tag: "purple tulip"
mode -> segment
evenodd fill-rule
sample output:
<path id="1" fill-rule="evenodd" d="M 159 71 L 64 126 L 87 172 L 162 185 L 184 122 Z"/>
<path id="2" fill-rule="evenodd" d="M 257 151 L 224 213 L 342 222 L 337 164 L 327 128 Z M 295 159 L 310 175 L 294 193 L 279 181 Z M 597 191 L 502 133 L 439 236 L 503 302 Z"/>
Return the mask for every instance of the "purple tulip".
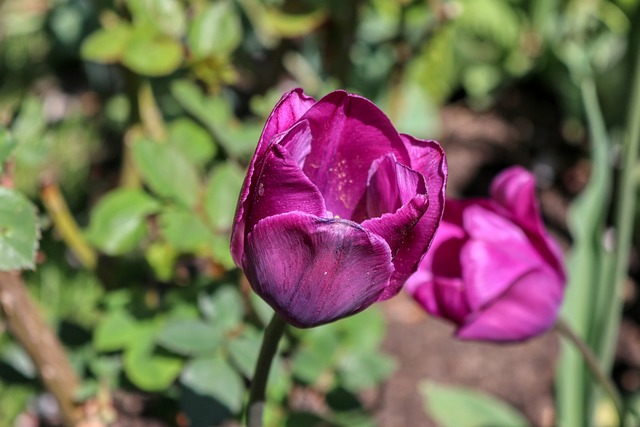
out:
<path id="1" fill-rule="evenodd" d="M 340 91 L 332 92 L 317 102 L 298 89 L 284 95 L 268 118 L 251 163 L 239 198 L 231 241 L 231 251 L 236 264 L 244 270 L 255 292 L 271 305 L 278 314 L 297 327 L 310 327 L 334 321 L 361 311 L 375 302 L 388 299 L 398 293 L 406 280 L 416 269 L 431 241 L 442 215 L 447 172 L 444 154 L 438 142 L 422 140 L 398 133 L 384 113 L 366 98 Z"/>
<path id="2" fill-rule="evenodd" d="M 562 300 L 566 278 L 562 254 L 555 243 L 546 233 L 539 212 L 535 191 L 535 178 L 522 167 L 513 167 L 506 170 L 494 179 L 491 188 L 491 199 L 479 199 L 464 201 L 447 200 L 444 217 L 429 252 L 422 261 L 418 270 L 407 282 L 407 290 L 432 315 L 448 319 L 458 326 L 456 336 L 461 339 L 495 341 L 520 341 L 542 333 L 555 323 Z"/>

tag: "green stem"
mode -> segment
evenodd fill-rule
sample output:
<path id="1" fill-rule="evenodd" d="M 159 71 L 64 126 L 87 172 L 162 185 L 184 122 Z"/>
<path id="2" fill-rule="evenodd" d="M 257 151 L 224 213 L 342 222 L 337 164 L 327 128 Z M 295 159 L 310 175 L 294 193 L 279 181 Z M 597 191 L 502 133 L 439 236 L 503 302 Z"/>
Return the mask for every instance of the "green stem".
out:
<path id="1" fill-rule="evenodd" d="M 246 411 L 247 427 L 263 427 L 263 414 L 265 402 L 265 394 L 270 368 L 274 357 L 276 353 L 279 341 L 283 334 L 287 323 L 275 313 L 273 317 L 266 329 L 263 339 L 251 386 L 249 400 Z"/>
<path id="2" fill-rule="evenodd" d="M 635 67 L 633 74 L 632 89 L 629 105 L 624 144 L 621 151 L 622 166 L 619 175 L 619 191 L 616 201 L 614 226 L 616 231 L 615 264 L 611 279 L 614 284 L 612 294 L 614 298 L 609 307 L 609 315 L 605 322 L 605 341 L 602 345 L 609 350 L 603 359 L 605 368 L 611 368 L 613 357 L 613 351 L 617 337 L 622 308 L 622 298 L 624 283 L 628 271 L 633 232 L 635 209 L 637 194 L 637 180 L 634 175 L 635 169 L 638 162 L 640 143 L 640 52 L 636 52 Z"/>
<path id="3" fill-rule="evenodd" d="M 41 193 L 41 198 L 46 209 L 53 223 L 55 228 L 60 234 L 64 241 L 75 254 L 83 265 L 89 269 L 95 269 L 97 265 L 97 254 L 85 239 L 66 202 L 57 184 L 53 181 L 43 182 Z"/>
<path id="4" fill-rule="evenodd" d="M 625 411 L 623 401 L 617 389 L 609 377 L 602 369 L 596 356 L 586 344 L 571 328 L 568 323 L 562 319 L 558 319 L 556 326 L 557 331 L 575 347 L 582 356 L 585 363 L 590 372 L 610 397 L 616 409 L 620 422 L 619 426 L 623 426 L 625 418 Z"/>

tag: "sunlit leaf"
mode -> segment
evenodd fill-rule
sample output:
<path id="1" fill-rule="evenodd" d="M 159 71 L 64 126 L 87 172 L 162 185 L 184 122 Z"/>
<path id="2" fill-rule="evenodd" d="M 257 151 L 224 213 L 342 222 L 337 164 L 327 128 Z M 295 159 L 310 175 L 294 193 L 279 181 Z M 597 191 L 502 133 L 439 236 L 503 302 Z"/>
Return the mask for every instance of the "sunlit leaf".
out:
<path id="1" fill-rule="evenodd" d="M 162 76 L 170 74 L 178 68 L 182 61 L 183 52 L 180 43 L 171 37 L 159 34 L 136 32 L 128 42 L 127 46 L 122 55 L 122 63 L 133 71 L 140 74 L 150 76 Z"/>
<path id="2" fill-rule="evenodd" d="M 134 161 L 145 182 L 153 191 L 161 196 L 173 199 L 187 206 L 193 206 L 197 198 L 199 184 L 195 166 L 179 151 L 174 147 L 168 144 L 157 143 L 147 139 L 140 139 L 133 144 L 133 155 Z"/>
<path id="3" fill-rule="evenodd" d="M 160 204 L 150 196 L 142 191 L 135 189 L 118 189 L 109 193 L 101 199 L 92 211 L 90 224 L 87 234 L 87 238 L 105 253 L 113 255 L 126 253 L 136 247 L 147 232 L 145 222 L 147 216 L 159 210 Z"/>
<path id="4" fill-rule="evenodd" d="M 242 29 L 240 21 L 236 11 L 231 2 L 223 0 L 213 3 L 205 10 L 195 18 L 190 28 L 188 37 L 188 41 L 194 57 L 201 58 L 213 55 L 226 55 L 232 52 L 237 47 L 241 40 L 242 36 Z"/>
<path id="5" fill-rule="evenodd" d="M 175 319 L 177 320 L 168 321 L 160 331 L 158 337 L 158 343 L 164 347 L 179 354 L 188 355 L 207 353 L 209 354 L 218 348 L 221 339 L 220 328 L 204 322 L 196 320 L 191 320 Z"/>
<path id="6" fill-rule="evenodd" d="M 39 231 L 37 224 L 35 208 L 28 199 L 18 192 L 5 188 L 0 188 L 0 270 L 15 270 L 35 267 L 35 256 L 38 245 Z"/>
<path id="7" fill-rule="evenodd" d="M 197 215 L 192 211 L 184 209 L 177 208 L 167 210 L 159 216 L 160 230 L 165 238 L 176 250 L 197 253 L 206 249 L 210 242 L 212 234 L 207 227 Z"/>
<path id="8" fill-rule="evenodd" d="M 137 25 L 142 24 L 152 24 L 156 29 L 165 34 L 178 38 L 184 34 L 186 25 L 186 18 L 183 4 L 178 0 L 128 0 L 128 4 L 134 15 L 134 19 Z"/>
<path id="9" fill-rule="evenodd" d="M 12 153 L 16 146 L 17 146 L 18 142 L 4 126 L 0 125 L 0 171 L 3 171 L 4 164 Z"/>
<path id="10" fill-rule="evenodd" d="M 179 358 L 155 351 L 155 326 L 146 324 L 138 328 L 135 338 L 126 349 L 124 356 L 124 367 L 128 378 L 138 387 L 146 391 L 158 391 L 166 389 L 179 375 L 184 362 Z"/>
<path id="11" fill-rule="evenodd" d="M 102 63 L 114 63 L 120 61 L 126 48 L 133 34 L 133 31 L 130 25 L 125 23 L 119 23 L 113 27 L 100 29 L 93 33 L 84 40 L 81 49 L 82 58 L 92 61 Z"/>
<path id="12" fill-rule="evenodd" d="M 429 382 L 423 382 L 419 388 L 424 398 L 425 407 L 430 416 L 442 427 L 514 427 L 529 426 L 528 421 L 518 412 L 507 404 L 489 395 L 468 389 Z"/>
<path id="13" fill-rule="evenodd" d="M 192 120 L 187 118 L 181 118 L 171 122 L 168 128 L 169 134 L 169 143 L 176 147 L 180 151 L 192 162 L 203 168 L 217 153 L 217 148 L 210 135 L 207 131 Z"/>
<path id="14" fill-rule="evenodd" d="M 205 208 L 208 220 L 212 227 L 217 230 L 224 231 L 230 230 L 233 222 L 234 212 L 233 208 L 236 204 L 241 187 L 244 179 L 245 173 L 242 169 L 232 162 L 228 162 L 217 165 L 210 174 L 205 196 Z"/>
<path id="15" fill-rule="evenodd" d="M 99 351 L 113 351 L 125 349 L 135 338 L 137 333 L 137 322 L 133 317 L 123 310 L 114 310 L 109 312 L 99 323 L 94 333 L 93 340 L 93 346 Z"/>
<path id="16" fill-rule="evenodd" d="M 155 241 L 148 245 L 145 251 L 145 258 L 153 270 L 156 278 L 162 281 L 169 281 L 173 274 L 174 268 L 174 264 L 178 254 L 175 248 L 171 245 L 162 241 Z"/>

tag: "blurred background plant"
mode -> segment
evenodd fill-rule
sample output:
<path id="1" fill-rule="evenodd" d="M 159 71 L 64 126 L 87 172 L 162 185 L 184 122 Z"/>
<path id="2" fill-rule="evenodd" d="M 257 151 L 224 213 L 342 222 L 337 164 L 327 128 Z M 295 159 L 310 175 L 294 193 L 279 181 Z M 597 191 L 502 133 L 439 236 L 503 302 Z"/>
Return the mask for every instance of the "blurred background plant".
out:
<path id="1" fill-rule="evenodd" d="M 504 110 L 505 94 L 524 92 L 549 104 L 533 103 L 529 110 L 558 119 L 562 136 L 559 146 L 528 144 L 522 159 L 549 186 L 561 180 L 563 168 L 592 156 L 592 175 L 600 185 L 593 197 L 599 208 L 581 232 L 581 214 L 568 219 L 576 242 L 592 245 L 574 270 L 606 258 L 601 235 L 610 224 L 611 160 L 623 138 L 638 38 L 640 3 L 635 0 L 582 1 L 530 0 L 98 0 L 0 0 L 0 155 L 4 203 L 12 207 L 3 219 L 23 240 L 0 236 L 0 253 L 18 252 L 0 260 L 2 270 L 22 270 L 25 287 L 63 344 L 81 385 L 72 393 L 87 419 L 131 425 L 140 418 L 153 425 L 208 426 L 238 421 L 269 308 L 253 296 L 229 257 L 228 241 L 237 195 L 265 118 L 282 93 L 297 85 L 316 98 L 337 87 L 357 92 L 378 103 L 402 132 L 436 140 L 442 132 L 441 109 L 453 102 L 462 103 L 475 112 Z M 364 426 L 376 424 L 370 413 L 376 404 L 364 391 L 378 390 L 396 367 L 393 358 L 379 350 L 385 334 L 385 317 L 375 308 L 350 319 L 305 332 L 291 330 L 286 337 L 269 386 L 268 425 L 304 426 L 309 425 Z M 62 416 L 39 380 L 38 369 L 15 333 L 0 336 L 0 425 L 39 418 L 43 425 L 59 425 Z M 565 316 L 601 359 L 603 369 L 610 372 L 620 313 L 619 285 L 604 291 L 598 272 L 588 287 L 573 276 Z M 441 408 L 479 407 L 515 424 L 528 422 L 501 403 L 471 391 L 424 384 L 422 389 L 432 417 L 444 426 L 478 425 L 450 418 Z M 581 412 L 590 423 L 601 395 L 592 390 L 591 378 L 574 354 L 568 369 L 560 369 L 558 414 Z M 598 321 L 588 318 L 603 297 L 608 302 Z M 563 400 L 563 387 L 576 387 L 585 394 Z M 611 284 L 625 279 L 628 257 L 624 260 Z M 549 129 L 532 128 L 530 140 L 544 139 Z M 36 204 L 38 217 L 23 214 Z M 579 420 L 566 423 L 568 427 L 588 425 Z M 568 198 L 581 188 L 564 189 Z M 563 225 L 556 225 L 560 235 L 568 236 Z M 589 151 L 588 139 L 601 145 Z M 640 401 L 631 393 L 628 402 Z"/>

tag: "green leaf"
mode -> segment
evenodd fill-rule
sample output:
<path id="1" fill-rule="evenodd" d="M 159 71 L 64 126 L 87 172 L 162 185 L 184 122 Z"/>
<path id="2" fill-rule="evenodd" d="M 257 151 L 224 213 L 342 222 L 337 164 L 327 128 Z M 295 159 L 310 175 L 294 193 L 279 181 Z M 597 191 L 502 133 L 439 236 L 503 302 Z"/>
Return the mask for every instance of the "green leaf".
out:
<path id="1" fill-rule="evenodd" d="M 211 131 L 215 133 L 217 127 L 228 121 L 232 118 L 232 112 L 228 105 L 219 98 L 207 98 L 193 82 L 186 80 L 180 80 L 173 82 L 171 88 L 171 93 L 182 107 L 207 127 Z"/>
<path id="2" fill-rule="evenodd" d="M 381 344 L 385 334 L 385 322 L 382 313 L 376 307 L 372 307 L 364 311 L 353 316 L 347 318 L 335 324 L 343 332 L 342 344 L 351 349 L 367 349 L 375 352 Z"/>
<path id="3" fill-rule="evenodd" d="M 237 203 L 239 193 L 241 189 L 245 175 L 245 172 L 235 164 L 231 162 L 225 162 L 215 167 L 211 173 L 206 189 L 205 200 L 205 208 L 208 220 L 214 229 L 227 232 L 231 229 L 233 223 L 234 213 L 234 209 L 230 208 Z"/>
<path id="4" fill-rule="evenodd" d="M 327 19 L 327 12 L 322 8 L 306 14 L 286 14 L 282 13 L 276 9 L 269 8 L 263 16 L 263 21 L 264 29 L 278 36 L 288 38 L 295 38 L 303 36 L 310 33 L 320 26 Z"/>
<path id="5" fill-rule="evenodd" d="M 108 313 L 100 322 L 95 330 L 93 337 L 93 345 L 96 350 L 107 352 L 121 350 L 127 347 L 137 336 L 137 321 L 130 315 L 124 311 L 118 309 Z"/>
<path id="6" fill-rule="evenodd" d="M 0 271 L 16 270 L 35 267 L 35 257 L 38 244 L 39 232 L 35 208 L 28 199 L 18 192 L 5 188 L 0 188 Z"/>
<path id="7" fill-rule="evenodd" d="M 217 148 L 210 135 L 207 131 L 192 120 L 187 118 L 181 118 L 172 122 L 169 126 L 169 143 L 183 153 L 185 157 L 198 166 L 203 167 L 216 156 Z"/>
<path id="8" fill-rule="evenodd" d="M 104 28 L 96 31 L 84 40 L 81 47 L 81 55 L 84 59 L 100 63 L 115 63 L 121 60 L 124 52 L 128 45 L 133 33 L 131 26 L 125 23 L 119 23 L 111 28 Z"/>
<path id="9" fill-rule="evenodd" d="M 119 379 L 122 369 L 122 359 L 120 355 L 101 355 L 92 357 L 89 362 L 89 366 L 92 372 L 99 381 L 107 381 L 107 383 L 110 387 L 117 388 L 119 384 Z"/>
<path id="10" fill-rule="evenodd" d="M 10 366 L 26 378 L 35 379 L 38 373 L 34 364 L 30 357 L 22 347 L 10 341 L 8 344 L 2 346 L 0 353 L 0 359 L 5 363 Z"/>
<path id="11" fill-rule="evenodd" d="M 236 413 L 241 411 L 244 393 L 244 388 L 242 379 L 229 363 L 221 357 L 213 358 L 208 357 L 193 360 L 187 364 L 180 377 L 181 383 L 199 394 L 210 396 L 231 410 L 231 412 Z"/>
<path id="12" fill-rule="evenodd" d="M 217 143 L 223 147 L 226 152 L 233 156 L 244 158 L 249 156 L 254 152 L 262 127 L 256 123 L 238 123 L 229 102 L 221 96 L 205 97 L 197 86 L 191 82 L 183 80 L 174 82 L 171 87 L 172 94 L 182 107 L 204 125 L 214 136 Z"/>
<path id="13" fill-rule="evenodd" d="M 249 299 L 252 307 L 259 319 L 261 320 L 262 324 L 266 326 L 274 315 L 274 311 L 268 303 L 255 293 L 251 292 L 249 296 Z"/>
<path id="14" fill-rule="evenodd" d="M 339 344 L 339 339 L 338 330 L 334 324 L 306 330 L 302 336 L 303 344 L 300 350 L 294 355 L 292 368 L 295 375 L 302 380 L 311 384 L 315 383 L 324 372 L 333 368 L 338 354 Z"/>
<path id="15" fill-rule="evenodd" d="M 206 311 L 203 310 L 208 319 L 210 324 L 214 325 L 219 329 L 223 331 L 227 331 L 239 325 L 243 318 L 244 312 L 244 303 L 239 291 L 236 286 L 227 285 L 220 288 L 210 297 L 207 305 L 205 306 L 201 303 L 201 309 L 206 307 Z"/>
<path id="16" fill-rule="evenodd" d="M 341 359 L 338 364 L 338 370 L 342 379 L 342 383 L 346 389 L 355 392 L 374 387 L 384 381 L 395 369 L 395 361 L 387 355 L 363 349 L 359 352 L 347 352 Z"/>
<path id="17" fill-rule="evenodd" d="M 218 348 L 222 337 L 220 333 L 220 329 L 198 320 L 194 320 L 176 319 L 178 320 L 168 321 L 160 331 L 158 337 L 157 342 L 164 347 L 174 352 L 184 355 L 192 355 L 206 353 L 211 353 Z"/>
<path id="18" fill-rule="evenodd" d="M 124 254 L 135 248 L 146 234 L 146 216 L 155 213 L 160 209 L 160 204 L 154 199 L 144 192 L 136 189 L 129 189 L 121 188 L 110 192 L 100 200 L 91 213 L 90 225 L 87 231 L 87 238 L 100 249 L 107 254 L 114 255 Z"/>
<path id="19" fill-rule="evenodd" d="M 159 354 L 154 351 L 155 334 L 156 328 L 154 324 L 145 324 L 138 327 L 135 339 L 131 342 L 124 355 L 124 367 L 128 378 L 138 387 L 146 391 L 160 391 L 165 389 L 170 386 L 180 373 L 183 363 L 179 358 L 163 354 Z"/>
<path id="20" fill-rule="evenodd" d="M 159 220 L 161 233 L 165 238 L 176 250 L 185 252 L 200 253 L 207 249 L 213 234 L 194 212 L 179 208 L 167 210 L 160 215 Z"/>
<path id="21" fill-rule="evenodd" d="M 129 7 L 133 15 L 136 26 L 151 24 L 156 29 L 162 33 L 177 38 L 183 37 L 186 25 L 186 18 L 183 3 L 177 0 L 128 0 Z"/>
<path id="22" fill-rule="evenodd" d="M 182 47 L 180 43 L 173 38 L 163 35 L 136 31 L 136 33 L 130 40 L 122 56 L 122 63 L 133 71 L 140 74 L 150 76 L 162 76 L 170 74 L 180 66 L 183 56 Z"/>
<path id="23" fill-rule="evenodd" d="M 262 335 L 252 328 L 246 328 L 242 335 L 231 340 L 228 345 L 229 354 L 232 360 L 246 378 L 250 378 L 253 376 L 262 340 Z"/>
<path id="24" fill-rule="evenodd" d="M 195 166 L 179 151 L 169 144 L 158 143 L 147 139 L 140 139 L 133 143 L 133 156 L 135 164 L 141 174 L 144 181 L 158 195 L 175 200 L 189 207 L 193 206 L 198 198 L 199 182 Z"/>
<path id="25" fill-rule="evenodd" d="M 220 140 L 220 143 L 223 147 L 230 155 L 241 158 L 249 158 L 254 152 L 259 138 L 262 131 L 262 124 L 252 123 L 245 123 L 241 126 L 233 127 L 227 127 L 226 130 L 228 137 Z"/>
<path id="26" fill-rule="evenodd" d="M 210 249 L 212 258 L 217 262 L 221 264 L 228 270 L 235 268 L 235 263 L 231 255 L 229 243 L 230 237 L 228 233 L 223 234 L 216 234 L 212 235 L 212 239 L 210 243 L 209 249 Z"/>
<path id="27" fill-rule="evenodd" d="M 155 241 L 148 245 L 145 251 L 145 258 L 151 267 L 157 279 L 161 281 L 169 281 L 173 275 L 175 262 L 178 254 L 173 246 L 163 241 Z"/>
<path id="28" fill-rule="evenodd" d="M 395 113 L 391 118 L 395 126 L 400 132 L 408 134 L 418 138 L 426 138 L 438 132 L 438 112 L 427 94 L 417 82 L 404 78 L 395 95 L 394 104 L 395 108 L 391 108 L 391 104 L 388 99 L 391 91 L 387 91 L 387 97 L 381 104 L 385 110 L 394 111 Z"/>
<path id="29" fill-rule="evenodd" d="M 203 58 L 216 55 L 228 55 L 236 49 L 242 38 L 242 27 L 239 18 L 235 9 L 229 1 L 222 0 L 212 4 L 194 19 L 189 31 L 188 40 L 189 45 L 195 58 Z"/>
<path id="30" fill-rule="evenodd" d="M 8 160 L 9 157 L 13 152 L 18 143 L 17 139 L 13 138 L 11 134 L 5 127 L 0 124 L 0 171 L 2 171 L 4 167 L 4 163 Z"/>
<path id="31" fill-rule="evenodd" d="M 432 382 L 421 382 L 420 389 L 425 403 L 425 407 L 430 416 L 442 427 L 512 427 L 529 426 L 528 421 L 518 412 L 507 404 L 491 396 L 465 388 L 436 384 Z"/>

